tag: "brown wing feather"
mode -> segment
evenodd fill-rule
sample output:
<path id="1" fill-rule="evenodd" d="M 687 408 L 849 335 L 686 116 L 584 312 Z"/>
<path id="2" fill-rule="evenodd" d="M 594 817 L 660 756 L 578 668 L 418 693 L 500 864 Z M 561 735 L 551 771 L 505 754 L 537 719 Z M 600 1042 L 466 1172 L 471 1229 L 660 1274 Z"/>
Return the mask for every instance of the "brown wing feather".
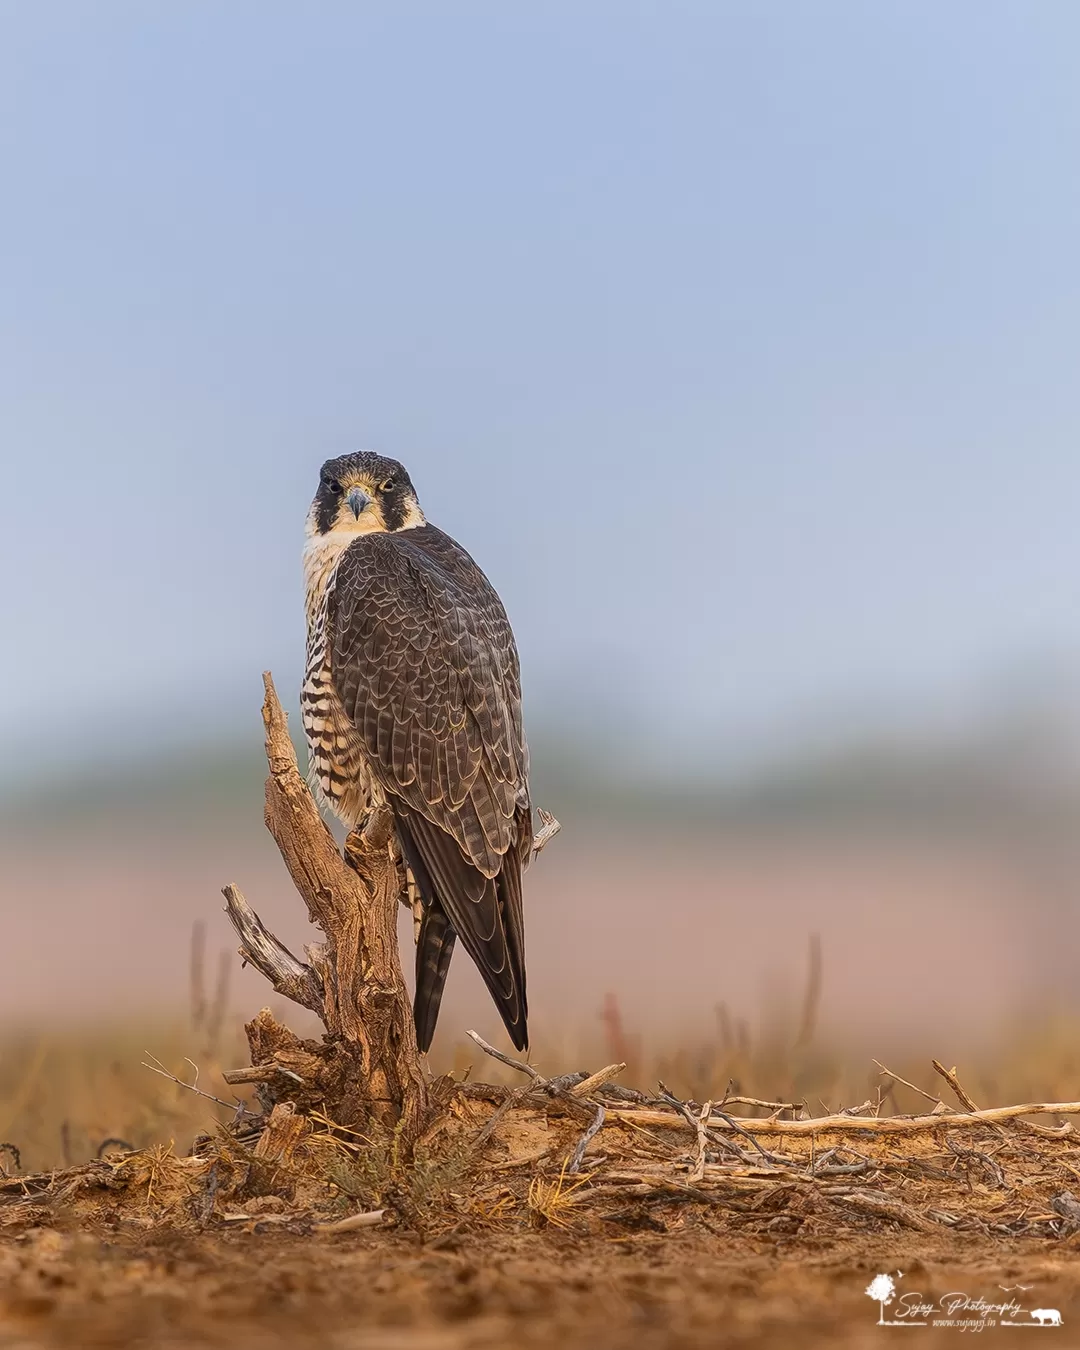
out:
<path id="1" fill-rule="evenodd" d="M 518 660 L 512 632 L 499 598 L 469 554 L 433 526 L 362 537 L 345 552 L 337 570 L 330 599 L 331 673 L 337 695 L 364 742 L 370 765 L 396 815 L 400 840 L 431 918 L 422 923 L 417 969 L 416 1019 L 419 1039 L 430 1042 L 455 933 L 478 966 L 516 1046 L 525 1047 L 526 1010 L 521 870 L 531 844 L 527 748 L 522 727 Z"/>
<path id="2" fill-rule="evenodd" d="M 417 986 L 414 1006 L 418 1038 L 423 1051 L 429 1047 L 450 959 L 445 943 L 458 934 L 481 974 L 517 1049 L 527 1047 L 527 1011 L 520 899 L 520 869 L 516 853 L 508 856 L 498 876 L 488 879 L 465 859 L 452 837 L 406 806 L 399 799 L 393 804 L 402 847 L 422 895 L 428 896 L 417 951 Z M 517 904 L 512 903 L 516 888 Z"/>

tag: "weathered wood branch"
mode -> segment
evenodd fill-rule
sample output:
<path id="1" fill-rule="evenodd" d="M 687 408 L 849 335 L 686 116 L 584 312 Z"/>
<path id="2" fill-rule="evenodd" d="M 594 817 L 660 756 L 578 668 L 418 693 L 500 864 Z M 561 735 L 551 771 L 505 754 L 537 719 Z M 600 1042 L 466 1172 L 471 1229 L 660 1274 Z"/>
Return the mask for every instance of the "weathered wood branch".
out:
<path id="1" fill-rule="evenodd" d="M 308 963 L 302 962 L 264 926 L 235 886 L 226 887 L 227 911 L 241 941 L 240 954 L 264 974 L 278 992 L 319 1015 L 327 1029 L 323 1044 L 298 1039 L 265 1010 L 247 1026 L 254 1070 L 235 1071 L 233 1081 L 258 1081 L 260 1098 L 267 1110 L 283 1100 L 303 1105 L 321 1103 L 339 1123 L 354 1127 L 376 1123 L 391 1129 L 401 1124 L 406 1141 L 420 1133 L 427 1110 L 427 1084 L 416 1042 L 410 999 L 401 970 L 395 916 L 405 882 L 395 850 L 392 814 L 385 806 L 372 809 L 362 828 L 351 832 L 342 855 L 298 768 L 294 746 L 269 672 L 265 674 L 263 714 L 269 775 L 266 782 L 265 821 L 312 921 L 323 932 L 326 942 L 307 948 Z"/>
<path id="2" fill-rule="evenodd" d="M 1021 1104 L 972 1112 L 948 1112 L 914 1116 L 861 1117 L 833 1115 L 795 1121 L 755 1118 L 738 1118 L 737 1127 L 739 1133 L 796 1136 L 807 1136 L 826 1133 L 901 1134 L 929 1131 L 977 1128 L 1034 1114 L 1080 1115 L 1080 1101 Z M 686 1129 L 686 1122 L 679 1114 L 652 1110 L 625 1110 L 612 1108 L 608 1112 L 608 1118 L 651 1127 Z M 735 1129 L 729 1116 L 712 1116 L 705 1123 L 708 1129 L 723 1132 Z"/>
<path id="3" fill-rule="evenodd" d="M 278 993 L 318 1014 L 322 1013 L 325 993 L 321 980 L 315 970 L 295 957 L 262 923 L 259 917 L 250 907 L 237 886 L 231 884 L 222 889 L 226 900 L 226 912 L 241 941 L 241 954 L 267 978 Z"/>

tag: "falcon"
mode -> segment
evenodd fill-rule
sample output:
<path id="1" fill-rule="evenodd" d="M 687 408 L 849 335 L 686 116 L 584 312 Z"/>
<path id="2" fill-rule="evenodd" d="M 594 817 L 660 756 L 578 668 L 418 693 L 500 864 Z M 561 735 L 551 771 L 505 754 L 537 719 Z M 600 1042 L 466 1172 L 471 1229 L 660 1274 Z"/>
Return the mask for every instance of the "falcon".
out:
<path id="1" fill-rule="evenodd" d="M 429 1050 L 455 942 L 459 939 L 481 974 L 517 1050 L 528 1047 L 521 878 L 533 841 L 526 741 L 522 723 L 519 663 L 515 640 L 501 600 L 476 562 L 454 539 L 426 521 L 408 473 L 400 462 L 362 451 L 326 461 L 307 519 L 304 559 L 307 625 L 307 660 L 301 700 L 313 791 L 351 830 L 374 804 L 390 807 L 403 860 L 420 902 L 414 1018 L 420 1050 Z"/>

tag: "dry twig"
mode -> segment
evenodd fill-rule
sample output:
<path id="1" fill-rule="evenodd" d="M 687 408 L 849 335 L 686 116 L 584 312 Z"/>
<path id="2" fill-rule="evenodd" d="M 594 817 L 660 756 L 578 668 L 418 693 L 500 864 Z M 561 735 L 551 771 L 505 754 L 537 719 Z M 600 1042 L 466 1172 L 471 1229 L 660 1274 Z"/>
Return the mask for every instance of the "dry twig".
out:
<path id="1" fill-rule="evenodd" d="M 515 1059 L 487 1043 L 475 1030 L 467 1030 L 466 1034 L 487 1054 L 506 1065 L 519 1071 L 536 1080 L 541 1078 L 540 1072 L 532 1066 L 522 1061 Z"/>
<path id="2" fill-rule="evenodd" d="M 566 1173 L 576 1173 L 582 1164 L 587 1147 L 591 1141 L 603 1126 L 605 1118 L 605 1107 L 601 1104 L 596 1107 L 596 1114 L 580 1139 L 566 1167 Z"/>
<path id="3" fill-rule="evenodd" d="M 567 1088 L 574 1097 L 587 1097 L 594 1092 L 607 1085 L 622 1072 L 627 1068 L 625 1063 L 610 1065 L 590 1075 L 579 1082 Z"/>
<path id="4" fill-rule="evenodd" d="M 325 992 L 321 979 L 314 969 L 294 956 L 262 923 L 237 886 L 230 884 L 222 888 L 226 903 L 226 912 L 241 941 L 240 952 L 246 963 L 250 962 L 270 981 L 275 991 L 317 1014 L 322 1014 Z"/>
<path id="5" fill-rule="evenodd" d="M 966 1111 L 975 1112 L 979 1109 L 958 1081 L 955 1068 L 947 1070 L 937 1059 L 931 1061 L 934 1069 L 949 1085 Z"/>
<path id="6" fill-rule="evenodd" d="M 937 1105 L 942 1105 L 941 1098 L 930 1094 L 902 1077 L 876 1060 L 871 1061 L 878 1067 L 881 1075 L 886 1076 L 896 1082 L 900 1083 Z"/>
<path id="7" fill-rule="evenodd" d="M 148 1051 L 143 1051 L 155 1063 L 149 1064 L 143 1061 L 142 1066 L 166 1078 L 180 1087 L 229 1110 L 256 1118 L 259 1113 L 251 1111 L 238 1099 L 230 1103 L 212 1094 L 206 1092 L 197 1086 L 199 1074 L 198 1066 L 191 1060 L 185 1057 L 187 1063 L 191 1065 L 195 1074 L 195 1081 L 188 1083 L 167 1071 L 160 1061 Z"/>
<path id="8" fill-rule="evenodd" d="M 979 1127 L 1036 1114 L 1080 1115 L 1080 1102 L 1030 1103 L 983 1110 L 965 1114 L 951 1113 L 916 1116 L 858 1117 L 835 1115 L 792 1121 L 746 1118 L 737 1122 L 730 1116 L 713 1116 L 707 1123 L 710 1130 L 726 1130 L 744 1134 L 772 1134 L 806 1136 L 830 1132 L 843 1133 L 902 1134 L 931 1130 Z M 636 1124 L 681 1129 L 687 1123 L 681 1115 L 656 1110 L 611 1108 L 608 1117 Z"/>
<path id="9" fill-rule="evenodd" d="M 707 1101 L 702 1107 L 697 1119 L 696 1127 L 697 1133 L 697 1146 L 695 1162 L 689 1174 L 689 1180 L 694 1183 L 700 1182 L 703 1178 L 707 1157 L 708 1132 L 706 1123 L 710 1116 L 712 1108 L 712 1101 Z"/>
<path id="10" fill-rule="evenodd" d="M 313 1231 L 321 1235 L 329 1235 L 345 1233 L 376 1227 L 380 1225 L 386 1212 L 384 1208 L 351 1215 L 336 1221 L 313 1224 Z"/>
<path id="11" fill-rule="evenodd" d="M 883 1193 L 861 1190 L 823 1188 L 823 1193 L 829 1194 L 830 1198 L 875 1217 L 889 1219 L 927 1235 L 941 1232 L 939 1225 L 923 1217 L 912 1208 Z"/>
<path id="12" fill-rule="evenodd" d="M 742 1105 L 760 1109 L 765 1109 L 775 1113 L 779 1113 L 784 1111 L 797 1112 L 803 1109 L 806 1103 L 796 1103 L 771 1101 L 739 1095 L 731 1095 L 726 1092 L 724 1097 L 716 1105 L 720 1108 L 724 1108 L 730 1105 Z"/>

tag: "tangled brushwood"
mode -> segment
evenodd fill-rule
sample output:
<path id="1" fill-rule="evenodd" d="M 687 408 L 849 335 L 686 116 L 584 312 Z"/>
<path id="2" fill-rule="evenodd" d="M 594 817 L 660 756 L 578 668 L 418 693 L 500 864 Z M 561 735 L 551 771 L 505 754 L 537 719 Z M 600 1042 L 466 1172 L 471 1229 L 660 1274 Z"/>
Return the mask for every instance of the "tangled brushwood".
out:
<path id="1" fill-rule="evenodd" d="M 541 1078 L 529 1065 L 521 1088 L 438 1080 L 430 1086 L 430 1122 L 410 1144 L 402 1125 L 366 1134 L 350 1129 L 319 1108 L 300 1108 L 286 1101 L 199 1138 L 188 1157 L 167 1148 L 112 1153 L 84 1167 L 24 1178 L 6 1156 L 8 1175 L 0 1177 L 0 1231 L 47 1225 L 58 1221 L 130 1222 L 193 1229 L 212 1227 L 327 1234 L 391 1227 L 437 1242 L 455 1233 L 551 1227 L 585 1236 L 666 1230 L 692 1207 L 700 1224 L 777 1240 L 899 1228 L 930 1234 L 965 1233 L 994 1237 L 1080 1238 L 1080 1204 L 1070 1191 L 1080 1173 L 1080 1143 L 1069 1125 L 1049 1127 L 1029 1117 L 1080 1113 L 1080 1103 L 1029 1103 L 986 1111 L 949 1109 L 943 1102 L 919 1116 L 843 1114 L 811 1119 L 795 1104 L 732 1097 L 712 1104 L 676 1100 L 662 1090 L 650 1098 L 614 1083 L 620 1065 L 596 1072 Z"/>
<path id="2" fill-rule="evenodd" d="M 375 811 L 340 852 L 300 774 L 282 710 L 267 675 L 264 711 L 267 759 L 266 822 L 323 941 L 298 958 L 267 930 L 234 885 L 224 891 L 245 960 L 260 969 L 279 993 L 320 1015 L 326 1030 L 321 1040 L 300 1039 L 264 1009 L 246 1027 L 252 1065 L 225 1073 L 226 1083 L 253 1085 L 256 1105 L 238 1105 L 232 1122 L 200 1136 L 186 1157 L 165 1146 L 136 1152 L 118 1148 L 85 1167 L 23 1177 L 16 1150 L 0 1142 L 0 1229 L 45 1225 L 60 1217 L 194 1228 L 231 1226 L 329 1234 L 392 1226 L 437 1242 L 458 1231 L 545 1227 L 582 1234 L 663 1231 L 692 1206 L 700 1224 L 777 1240 L 895 1226 L 928 1234 L 963 1232 L 1005 1237 L 1080 1238 L 1080 1203 L 1070 1192 L 1080 1176 L 1080 1143 L 1070 1124 L 1032 1119 L 1080 1114 L 1080 1102 L 1031 1103 L 980 1111 L 952 1070 L 933 1063 L 957 1104 L 930 1095 L 925 1115 L 880 1114 L 894 1076 L 885 1069 L 879 1098 L 835 1115 L 810 1116 L 804 1103 L 765 1100 L 727 1092 L 720 1101 L 681 1101 L 662 1084 L 650 1095 L 618 1084 L 625 1063 L 550 1078 L 471 1035 L 482 1050 L 523 1076 L 518 1088 L 427 1077 L 418 1052 L 396 938 L 397 905 L 407 896 L 388 811 Z M 536 852 L 559 827 L 546 816 Z"/>

